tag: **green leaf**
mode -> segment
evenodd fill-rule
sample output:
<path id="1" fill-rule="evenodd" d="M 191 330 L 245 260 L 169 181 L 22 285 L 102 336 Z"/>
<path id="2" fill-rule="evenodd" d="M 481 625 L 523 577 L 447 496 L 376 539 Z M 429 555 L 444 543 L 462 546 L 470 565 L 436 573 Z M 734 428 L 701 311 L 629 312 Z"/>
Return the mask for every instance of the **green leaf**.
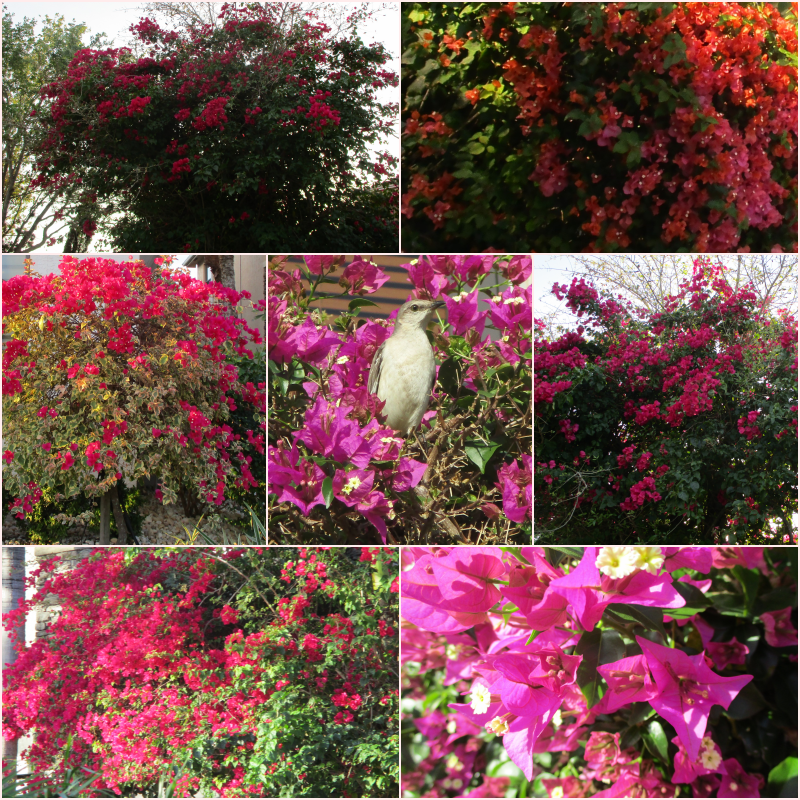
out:
<path id="1" fill-rule="evenodd" d="M 735 565 L 733 569 L 734 576 L 738 579 L 744 591 L 745 607 L 749 613 L 752 609 L 756 600 L 761 580 L 760 572 L 756 569 L 747 569 L 740 565 Z"/>
<path id="2" fill-rule="evenodd" d="M 706 596 L 716 610 L 725 615 L 740 617 L 747 617 L 748 615 L 744 607 L 744 599 L 741 594 L 723 593 L 707 593 Z"/>
<path id="3" fill-rule="evenodd" d="M 752 682 L 746 685 L 733 700 L 725 713 L 732 719 L 739 720 L 750 718 L 766 707 L 766 700 Z"/>
<path id="4" fill-rule="evenodd" d="M 597 669 L 599 663 L 600 647 L 602 639 L 602 631 L 597 628 L 592 631 L 583 633 L 575 648 L 574 654 L 583 657 L 576 674 L 577 682 L 586 699 L 587 707 L 591 708 L 601 699 L 599 695 L 600 676 Z"/>
<path id="5" fill-rule="evenodd" d="M 368 300 L 364 298 L 356 298 L 351 301 L 348 305 L 348 310 L 352 312 L 363 307 L 370 306 L 377 307 L 377 304 L 372 301 Z"/>
<path id="6" fill-rule="evenodd" d="M 798 759 L 794 756 L 789 756 L 782 761 L 769 772 L 768 779 L 769 792 L 764 796 L 775 797 L 797 797 L 798 779 Z"/>
<path id="7" fill-rule="evenodd" d="M 453 397 L 457 395 L 466 366 L 464 362 L 458 357 L 452 356 L 446 359 L 440 367 L 438 375 L 438 382 L 444 392 Z"/>
<path id="8" fill-rule="evenodd" d="M 486 466 L 494 454 L 502 445 L 502 443 L 495 443 L 490 441 L 488 444 L 480 440 L 467 440 L 465 443 L 465 454 L 480 470 L 482 474 L 484 474 Z"/>
<path id="9" fill-rule="evenodd" d="M 506 625 L 508 625 L 510 617 L 516 612 L 520 609 L 512 603 L 506 603 L 501 609 L 501 614 L 505 621 Z"/>
<path id="10" fill-rule="evenodd" d="M 788 587 L 781 587 L 765 594 L 758 598 L 754 606 L 753 611 L 753 616 L 759 616 L 767 612 L 777 611 L 789 607 L 795 607 L 797 604 L 797 593 Z"/>
<path id="11" fill-rule="evenodd" d="M 509 553 L 512 555 L 523 564 L 527 564 L 529 563 L 525 557 L 522 554 L 521 550 L 522 548 L 518 546 L 501 546 L 500 548 L 501 552 Z"/>
<path id="12" fill-rule="evenodd" d="M 652 755 L 658 758 L 665 764 L 669 764 L 668 751 L 668 747 L 669 743 L 665 732 L 659 720 L 653 719 L 648 724 L 646 728 L 641 731 L 643 740 L 648 749 Z"/>
<path id="13" fill-rule="evenodd" d="M 641 606 L 633 604 L 614 604 L 607 605 L 606 612 L 610 612 L 619 619 L 630 622 L 636 622 L 647 630 L 655 631 L 659 633 L 664 641 L 667 641 L 666 632 L 663 625 L 663 611 L 660 609 Z"/>
<path id="14" fill-rule="evenodd" d="M 333 490 L 332 486 L 333 480 L 331 477 L 328 477 L 323 480 L 322 487 L 322 492 L 325 503 L 325 507 L 329 508 L 333 498 Z"/>
<path id="15" fill-rule="evenodd" d="M 626 165 L 629 169 L 636 167 L 640 163 L 641 159 L 641 150 L 639 146 L 634 146 L 636 147 L 632 147 L 628 153 L 626 160 Z"/>
<path id="16" fill-rule="evenodd" d="M 603 123 L 598 114 L 593 114 L 581 123 L 577 134 L 586 138 L 597 132 L 603 128 Z"/>
<path id="17" fill-rule="evenodd" d="M 483 153 L 485 150 L 485 146 L 479 142 L 475 141 L 467 144 L 466 151 L 471 154 L 476 155 Z"/>
<path id="18" fill-rule="evenodd" d="M 556 567 L 567 558 L 581 559 L 583 555 L 583 548 L 577 547 L 545 547 L 545 557 L 552 566 Z"/>
<path id="19" fill-rule="evenodd" d="M 674 609 L 669 609 L 667 613 L 671 617 L 675 619 L 687 619 L 708 608 L 710 603 L 702 591 L 696 587 L 686 583 L 681 583 L 675 580 L 672 585 L 675 590 L 687 601 L 685 607 Z"/>

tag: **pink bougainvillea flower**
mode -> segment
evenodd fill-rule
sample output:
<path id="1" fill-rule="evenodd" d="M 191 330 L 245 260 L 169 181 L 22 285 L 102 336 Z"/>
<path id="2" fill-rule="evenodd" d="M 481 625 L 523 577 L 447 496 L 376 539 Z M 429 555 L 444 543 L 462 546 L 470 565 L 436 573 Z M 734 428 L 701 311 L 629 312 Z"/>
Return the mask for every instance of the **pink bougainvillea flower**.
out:
<path id="1" fill-rule="evenodd" d="M 585 747 L 584 753 L 584 757 L 589 767 L 594 769 L 606 762 L 615 763 L 620 755 L 619 740 L 621 734 L 602 731 L 593 731 L 590 735 Z"/>
<path id="2" fill-rule="evenodd" d="M 797 630 L 794 627 L 791 620 L 792 608 L 788 607 L 779 611 L 771 612 L 765 612 L 760 618 L 764 624 L 765 630 L 765 638 L 768 644 L 775 647 L 784 647 L 798 644 Z"/>
<path id="3" fill-rule="evenodd" d="M 665 547 L 663 568 L 670 572 L 680 569 L 690 568 L 707 575 L 712 566 L 714 548 L 704 547 Z"/>
<path id="4" fill-rule="evenodd" d="M 396 468 L 391 471 L 390 478 L 390 485 L 397 492 L 407 491 L 417 486 L 423 478 L 428 466 L 426 463 L 420 462 L 409 458 L 403 457 L 397 463 Z"/>
<path id="5" fill-rule="evenodd" d="M 514 566 L 509 570 L 508 585 L 501 587 L 501 591 L 506 598 L 517 606 L 533 629 L 543 631 L 564 623 L 567 618 L 567 602 L 566 598 L 554 592 L 546 592 L 551 581 L 563 576 L 563 571 L 553 567 L 537 552 L 524 553 L 533 566 Z M 525 548 L 533 552 L 536 548 Z"/>
<path id="6" fill-rule="evenodd" d="M 750 675 L 724 677 L 715 673 L 706 665 L 704 655 L 689 656 L 682 651 L 656 644 L 637 635 L 636 641 L 640 645 L 659 692 L 649 700 L 652 707 L 665 719 L 673 725 L 690 758 L 696 760 L 699 754 L 702 737 L 705 733 L 711 708 L 716 703 L 727 709 L 743 687 L 754 678 Z"/>
<path id="7" fill-rule="evenodd" d="M 568 776 L 564 778 L 541 779 L 542 784 L 548 793 L 548 797 L 579 798 L 586 798 L 589 785 L 575 776 Z"/>
<path id="8" fill-rule="evenodd" d="M 510 778 L 501 776 L 495 777 L 491 777 L 487 775 L 483 775 L 483 783 L 468 793 L 459 797 L 466 798 L 505 798 L 510 781 Z"/>
<path id="9" fill-rule="evenodd" d="M 562 595 L 571 606 L 572 614 L 584 629 L 591 632 L 600 619 L 607 605 L 614 603 L 627 603 L 664 608 L 679 608 L 685 606 L 685 600 L 673 589 L 671 577 L 667 574 L 655 575 L 643 570 L 633 572 L 621 578 L 614 578 L 601 574 L 596 562 L 601 548 L 587 547 L 579 565 L 569 574 L 551 581 L 548 591 Z"/>
<path id="10" fill-rule="evenodd" d="M 765 782 L 762 775 L 758 774 L 751 775 L 745 772 L 738 760 L 734 758 L 724 760 L 723 764 L 726 774 L 723 774 L 717 794 L 717 798 L 761 798 L 760 791 Z"/>
<path id="11" fill-rule="evenodd" d="M 716 775 L 705 775 L 697 778 L 691 785 L 692 794 L 694 798 L 701 798 L 712 797 L 717 788 L 720 786 L 720 778 Z"/>
<path id="12" fill-rule="evenodd" d="M 712 549 L 713 566 L 719 568 L 731 568 L 737 565 L 741 565 L 748 569 L 758 569 L 765 575 L 769 574 L 764 557 L 764 547 L 717 547 Z"/>
<path id="13" fill-rule="evenodd" d="M 744 664 L 746 661 L 746 655 L 750 652 L 748 647 L 734 638 L 727 642 L 709 642 L 706 648 L 707 653 L 713 659 L 715 667 L 720 670 L 724 670 L 728 666 L 732 664 Z"/>
<path id="14" fill-rule="evenodd" d="M 503 497 L 503 512 L 513 522 L 521 523 L 532 517 L 532 457 L 523 454 L 523 468 L 520 468 L 516 460 L 508 464 L 504 464 L 497 470 L 498 481 L 495 485 L 501 490 Z"/>
<path id="15" fill-rule="evenodd" d="M 447 305 L 449 324 L 454 334 L 462 337 L 468 330 L 475 329 L 479 336 L 483 334 L 487 312 L 478 312 L 478 288 L 471 293 L 465 292 L 454 298 L 445 295 L 444 299 Z"/>
<path id="16" fill-rule="evenodd" d="M 557 708 L 561 702 L 559 683 L 546 685 L 542 675 L 541 660 L 529 654 L 505 653 L 491 658 L 491 666 L 500 674 L 490 688 L 493 695 L 499 695 L 506 709 L 515 715 L 529 717 L 539 717 L 549 708 Z M 568 666 L 571 671 L 571 677 L 565 670 L 561 670 L 568 682 L 574 681 L 574 675 L 582 656 L 566 656 L 562 658 L 571 660 Z"/>
<path id="17" fill-rule="evenodd" d="M 428 562 L 443 599 L 453 610 L 470 613 L 478 613 L 486 611 L 493 607 L 501 598 L 500 590 L 491 581 L 505 577 L 506 569 L 493 548 L 468 547 L 470 548 L 453 548 L 451 552 L 441 557 L 434 557 Z"/>
<path id="18" fill-rule="evenodd" d="M 304 257 L 305 262 L 309 270 L 313 274 L 320 275 L 324 272 L 330 270 L 333 265 L 335 256 L 329 255 L 324 256 L 314 255 Z"/>
<path id="19" fill-rule="evenodd" d="M 373 293 L 389 280 L 389 276 L 384 272 L 373 262 L 357 258 L 346 267 L 338 284 L 353 294 L 362 295 L 366 293 Z"/>
<path id="20" fill-rule="evenodd" d="M 440 548 L 434 554 L 421 549 L 414 551 L 416 558 L 412 567 L 404 572 L 401 586 L 403 601 L 403 618 L 426 630 L 441 632 L 459 632 L 483 621 L 487 612 L 502 596 L 491 580 L 505 576 L 505 566 L 495 554 L 494 548 L 465 547 L 461 548 Z"/>
<path id="21" fill-rule="evenodd" d="M 338 468 L 333 479 L 333 495 L 350 507 L 354 506 L 365 500 L 373 488 L 375 474 L 373 470 L 362 470 L 358 469 L 347 472 Z"/>
<path id="22" fill-rule="evenodd" d="M 629 703 L 634 702 L 648 701 L 656 692 L 656 688 L 652 682 L 645 657 L 640 655 L 623 658 L 618 661 L 598 666 L 598 671 L 608 684 L 609 688 L 596 709 L 598 713 L 606 713 L 610 714 Z"/>
<path id="23" fill-rule="evenodd" d="M 340 345 L 340 339 L 326 327 L 318 328 L 309 315 L 302 324 L 295 327 L 284 337 L 284 347 L 288 353 L 296 355 L 302 361 L 319 366 L 326 363 L 328 354 Z"/>
<path id="24" fill-rule="evenodd" d="M 518 766 L 529 781 L 533 779 L 537 767 L 534 763 L 533 756 L 538 739 L 552 719 L 558 707 L 558 701 L 554 701 L 553 705 L 545 710 L 542 715 L 533 719 L 521 717 L 507 721 L 508 730 L 503 735 L 503 745 L 511 760 Z"/>

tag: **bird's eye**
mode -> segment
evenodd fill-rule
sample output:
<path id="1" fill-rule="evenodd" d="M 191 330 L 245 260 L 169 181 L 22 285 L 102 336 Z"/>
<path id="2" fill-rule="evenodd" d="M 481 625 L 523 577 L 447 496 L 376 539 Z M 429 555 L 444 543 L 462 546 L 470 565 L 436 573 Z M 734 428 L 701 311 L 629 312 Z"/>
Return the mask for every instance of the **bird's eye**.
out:
<path id="1" fill-rule="evenodd" d="M 418 306 L 419 305 L 415 304 L 412 306 L 412 310 L 415 312 L 418 311 Z"/>

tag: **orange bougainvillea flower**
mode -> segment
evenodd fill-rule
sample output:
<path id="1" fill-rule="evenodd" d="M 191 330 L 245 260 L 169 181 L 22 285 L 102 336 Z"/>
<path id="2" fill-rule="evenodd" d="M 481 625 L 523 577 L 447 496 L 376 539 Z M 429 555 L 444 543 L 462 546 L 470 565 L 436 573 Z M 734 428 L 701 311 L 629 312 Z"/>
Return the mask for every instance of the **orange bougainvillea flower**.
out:
<path id="1" fill-rule="evenodd" d="M 477 103 L 480 97 L 480 90 L 476 88 L 471 90 L 467 90 L 465 93 L 465 97 L 471 102 L 473 106 Z"/>

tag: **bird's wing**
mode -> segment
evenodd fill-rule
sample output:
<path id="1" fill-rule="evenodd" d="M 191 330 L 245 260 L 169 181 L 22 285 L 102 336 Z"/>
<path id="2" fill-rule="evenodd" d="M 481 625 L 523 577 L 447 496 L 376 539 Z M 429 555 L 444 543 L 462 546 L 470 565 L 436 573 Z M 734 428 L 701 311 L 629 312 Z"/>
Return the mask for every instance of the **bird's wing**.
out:
<path id="1" fill-rule="evenodd" d="M 433 358 L 431 358 L 430 378 L 429 383 L 429 387 L 427 395 L 429 398 L 432 391 L 436 381 L 436 364 Z"/>
<path id="2" fill-rule="evenodd" d="M 373 359 L 370 369 L 367 388 L 370 393 L 377 393 L 380 382 L 383 354 L 384 356 L 385 341 L 377 350 Z"/>

